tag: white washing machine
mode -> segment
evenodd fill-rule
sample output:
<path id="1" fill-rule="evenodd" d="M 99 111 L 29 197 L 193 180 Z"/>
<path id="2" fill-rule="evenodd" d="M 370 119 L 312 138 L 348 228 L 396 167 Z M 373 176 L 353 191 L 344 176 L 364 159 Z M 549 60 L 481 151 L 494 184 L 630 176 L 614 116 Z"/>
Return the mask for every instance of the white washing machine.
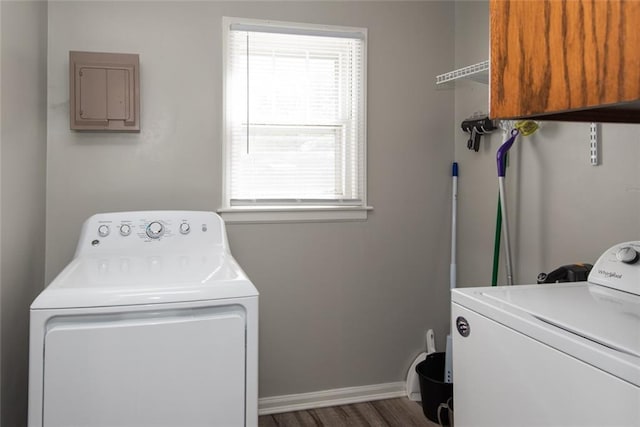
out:
<path id="1" fill-rule="evenodd" d="M 29 426 L 135 427 L 154 426 L 257 426 L 258 292 L 230 254 L 224 222 L 214 212 L 150 211 L 97 214 L 84 223 L 74 259 L 32 303 L 30 316 Z"/>
<path id="2" fill-rule="evenodd" d="M 457 289 L 452 292 L 452 320 L 455 326 L 453 348 L 455 427 L 478 426 L 640 426 L 640 240 L 616 245 L 605 252 L 594 265 L 587 282 L 541 285 Z"/>

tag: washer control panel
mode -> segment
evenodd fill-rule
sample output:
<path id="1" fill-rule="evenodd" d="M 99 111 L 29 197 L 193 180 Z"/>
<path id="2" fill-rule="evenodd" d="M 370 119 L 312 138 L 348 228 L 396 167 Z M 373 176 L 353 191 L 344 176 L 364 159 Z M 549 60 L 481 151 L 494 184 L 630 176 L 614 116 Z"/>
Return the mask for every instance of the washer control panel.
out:
<path id="1" fill-rule="evenodd" d="M 212 212 L 182 211 L 142 211 L 140 212 L 126 212 L 94 215 L 85 222 L 76 255 L 89 250 L 93 253 L 98 253 L 102 249 L 119 249 L 123 250 L 130 248 L 153 246 L 154 248 L 179 249 L 184 250 L 185 244 L 195 248 L 198 244 L 213 245 L 218 245 L 228 248 L 226 234 L 223 221 L 218 215 Z"/>
<path id="2" fill-rule="evenodd" d="M 142 220 L 136 221 L 124 219 L 119 221 L 103 220 L 97 226 L 95 234 L 96 238 L 105 238 L 110 235 L 111 227 L 119 231 L 119 236 L 112 236 L 115 238 L 132 236 L 132 238 L 138 237 L 144 240 L 158 240 L 165 236 L 169 236 L 175 234 L 172 229 L 172 221 L 164 219 L 148 220 Z M 187 234 L 190 229 L 189 222 L 185 220 L 179 224 L 178 230 L 182 234 Z"/>
<path id="3" fill-rule="evenodd" d="M 594 265 L 588 277 L 589 282 L 635 294 L 640 296 L 640 241 L 630 241 L 615 245 L 603 253 Z"/>

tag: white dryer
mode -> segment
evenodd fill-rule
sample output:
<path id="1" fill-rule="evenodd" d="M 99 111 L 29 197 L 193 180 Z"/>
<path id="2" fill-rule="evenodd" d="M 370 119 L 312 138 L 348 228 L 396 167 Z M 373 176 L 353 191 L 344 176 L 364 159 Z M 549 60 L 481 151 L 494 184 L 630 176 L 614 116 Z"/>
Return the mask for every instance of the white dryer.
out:
<path id="1" fill-rule="evenodd" d="M 135 427 L 152 426 L 257 426 L 258 292 L 231 255 L 223 221 L 214 212 L 150 211 L 100 214 L 91 217 L 84 223 L 74 259 L 32 303 L 30 317 L 29 426 Z"/>
<path id="2" fill-rule="evenodd" d="M 640 261 L 640 241 L 618 244 L 605 252 L 594 265 L 587 282 L 535 285 L 457 289 L 452 292 L 452 321 L 455 327 L 453 345 L 455 427 L 474 426 L 640 426 Z"/>

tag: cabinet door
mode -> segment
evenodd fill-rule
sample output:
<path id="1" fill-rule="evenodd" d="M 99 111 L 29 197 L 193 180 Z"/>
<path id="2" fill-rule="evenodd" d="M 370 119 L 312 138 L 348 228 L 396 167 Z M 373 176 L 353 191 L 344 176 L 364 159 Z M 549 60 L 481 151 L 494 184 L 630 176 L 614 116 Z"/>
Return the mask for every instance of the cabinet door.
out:
<path id="1" fill-rule="evenodd" d="M 603 1 L 581 0 L 564 1 L 556 0 L 534 1 L 490 0 L 491 35 L 491 95 L 490 108 L 492 118 L 528 117 L 551 114 L 547 119 L 634 122 L 640 121 L 637 105 L 620 105 L 612 109 L 603 107 L 640 100 L 640 33 L 636 24 L 640 21 L 640 2 L 632 0 L 609 0 Z M 603 115 L 601 120 L 589 115 Z"/>

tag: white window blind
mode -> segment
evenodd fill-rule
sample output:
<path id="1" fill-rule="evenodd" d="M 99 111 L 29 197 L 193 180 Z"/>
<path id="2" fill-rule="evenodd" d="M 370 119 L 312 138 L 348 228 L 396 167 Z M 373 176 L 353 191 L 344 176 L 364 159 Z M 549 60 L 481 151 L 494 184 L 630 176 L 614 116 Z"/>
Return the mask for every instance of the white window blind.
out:
<path id="1" fill-rule="evenodd" d="M 227 28 L 225 96 L 225 159 L 226 203 L 228 207 L 277 206 L 365 206 L 365 41 L 363 31 L 338 31 L 315 27 L 289 26 L 233 22 Z"/>

